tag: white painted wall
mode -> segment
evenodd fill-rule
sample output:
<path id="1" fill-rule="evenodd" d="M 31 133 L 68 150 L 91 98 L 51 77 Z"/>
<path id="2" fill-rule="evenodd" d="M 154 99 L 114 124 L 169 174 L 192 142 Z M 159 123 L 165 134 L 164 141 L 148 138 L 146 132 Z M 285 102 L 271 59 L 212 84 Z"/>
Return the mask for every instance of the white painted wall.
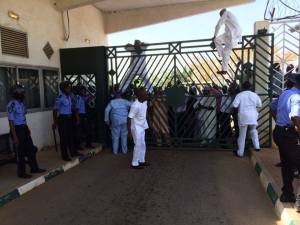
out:
<path id="1" fill-rule="evenodd" d="M 2 55 L 0 50 L 0 64 L 18 64 L 34 66 L 42 66 L 60 68 L 59 55 L 59 49 L 64 48 L 106 45 L 107 41 L 107 37 L 104 31 L 104 24 L 101 11 L 91 5 L 69 10 L 70 22 L 70 38 L 68 42 L 64 41 L 63 22 L 62 14 L 54 8 L 50 0 L 0 0 L 0 26 L 4 26 L 23 31 L 28 33 L 29 54 L 29 58 L 25 58 L 12 56 Z M 31 130 L 34 143 L 40 148 L 53 145 L 53 140 L 51 127 L 52 121 L 52 111 L 42 111 L 44 112 L 28 113 L 27 118 L 28 124 Z M 42 49 L 49 40 L 54 50 L 54 54 L 50 60 L 45 55 Z M 0 135 L 9 132 L 7 117 L 0 117 Z M 8 17 L 8 10 L 12 10 L 20 16 L 19 22 Z M 90 40 L 90 44 L 85 42 L 86 38 Z"/>
<path id="2" fill-rule="evenodd" d="M 54 142 L 51 126 L 52 126 L 52 112 L 50 111 L 46 111 L 42 112 L 30 113 L 27 116 L 27 122 L 32 134 L 33 141 L 35 145 L 39 148 L 47 147 L 48 146 L 52 146 Z M 1 118 L 0 119 L 0 135 L 2 134 L 9 133 L 9 127 L 7 117 L 3 117 Z"/>
<path id="3" fill-rule="evenodd" d="M 50 0 L 28 0 L 24 1 L 16 0 L 12 0 L 8 1 L 0 1 L 0 25 L 17 29 L 28 33 L 29 45 L 29 58 L 0 55 L 0 62 L 16 63 L 21 64 L 45 66 L 59 67 L 59 48 L 77 47 L 81 47 L 97 45 L 105 45 L 107 42 L 107 38 L 104 29 L 102 14 L 98 9 L 91 5 L 86 6 L 74 9 L 69 11 L 70 19 L 70 28 L 71 34 L 68 42 L 64 41 L 63 21 L 61 12 L 57 11 L 52 5 Z M 47 58 L 42 49 L 48 40 L 54 49 L 54 54 L 50 60 Z M 12 10 L 20 16 L 19 22 L 8 17 L 8 10 Z M 90 45 L 83 40 L 86 38 L 90 39 Z"/>

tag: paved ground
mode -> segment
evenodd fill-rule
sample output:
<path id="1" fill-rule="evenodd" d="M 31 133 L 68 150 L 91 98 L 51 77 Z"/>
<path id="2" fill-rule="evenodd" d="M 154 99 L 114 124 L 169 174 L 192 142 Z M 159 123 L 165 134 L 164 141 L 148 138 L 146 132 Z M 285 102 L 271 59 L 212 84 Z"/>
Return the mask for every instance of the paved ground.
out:
<path id="1" fill-rule="evenodd" d="M 248 158 L 242 159 L 234 158 L 230 152 L 168 151 L 149 151 L 149 160 L 152 166 L 142 171 L 129 169 L 129 156 L 121 156 L 116 157 L 108 153 L 103 153 L 81 165 L 58 177 L 0 209 L 1 224 L 6 225 L 137 225 L 210 225 L 274 225 L 278 223 L 271 203 L 264 192 Z"/>
<path id="2" fill-rule="evenodd" d="M 265 169 L 269 172 L 277 186 L 280 188 L 282 187 L 282 180 L 281 173 L 281 169 L 282 168 L 274 166 L 280 161 L 279 154 L 279 152 L 277 148 L 267 148 L 269 149 L 264 149 L 264 151 L 256 152 L 253 153 L 260 159 L 262 163 L 265 167 Z M 297 190 L 297 181 L 295 178 L 294 183 L 294 189 Z"/>
<path id="3" fill-rule="evenodd" d="M 32 174 L 33 178 L 29 180 L 27 180 L 21 179 L 17 177 L 16 167 L 16 163 L 8 163 L 0 166 L 0 196 L 2 196 L 13 190 L 18 187 L 25 184 L 26 183 L 31 180 L 33 180 L 42 175 L 40 174 Z M 38 152 L 37 157 L 40 167 L 49 170 L 56 168 L 64 164 L 65 162 L 61 160 L 61 158 L 60 153 L 56 153 L 54 149 L 47 149 Z M 88 149 L 85 149 L 85 150 L 80 153 L 87 153 Z M 27 171 L 29 174 L 29 168 L 27 165 Z M 95 146 L 97 146 L 96 143 Z"/>

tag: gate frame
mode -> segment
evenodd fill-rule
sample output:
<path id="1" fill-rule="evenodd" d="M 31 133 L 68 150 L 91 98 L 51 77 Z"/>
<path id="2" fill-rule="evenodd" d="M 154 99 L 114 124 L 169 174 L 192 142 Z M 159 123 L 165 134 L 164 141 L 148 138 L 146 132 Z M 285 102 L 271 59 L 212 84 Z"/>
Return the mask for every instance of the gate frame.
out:
<path id="1" fill-rule="evenodd" d="M 264 83 L 259 86 L 265 86 L 262 93 L 258 93 L 261 96 L 267 97 L 263 100 L 264 106 L 260 111 L 265 111 L 260 116 L 259 121 L 263 120 L 262 124 L 259 124 L 258 129 L 262 128 L 263 130 L 268 129 L 268 133 L 261 138 L 269 138 L 266 142 L 263 147 L 270 147 L 272 144 L 272 119 L 271 115 L 269 111 L 269 104 L 271 100 L 271 90 L 270 86 L 272 78 L 272 76 L 270 73 L 270 68 L 273 64 L 274 58 L 274 34 L 258 34 L 254 35 L 247 35 L 242 37 L 242 49 L 241 47 L 242 54 L 241 58 L 242 62 L 241 77 L 241 84 L 245 75 L 243 65 L 244 67 L 245 62 L 251 62 L 249 50 L 247 57 L 244 53 L 244 50 L 249 49 L 253 50 L 253 60 L 252 58 L 254 75 L 253 80 L 253 90 L 256 91 L 258 90 L 257 84 L 258 80 Z M 120 81 L 118 81 L 118 70 L 114 71 L 113 67 L 118 69 L 117 60 L 109 60 L 113 58 L 117 59 L 119 57 L 118 54 L 123 54 L 130 51 L 124 50 L 125 46 L 109 46 L 106 48 L 107 60 L 108 60 L 107 65 L 107 76 L 111 79 L 112 83 L 107 85 L 114 85 Z M 147 46 L 151 46 L 155 45 L 158 46 L 157 49 L 150 51 L 159 51 L 164 50 L 169 51 L 166 53 L 161 54 L 163 55 L 169 54 L 174 56 L 174 60 L 176 60 L 176 54 L 185 53 L 181 51 L 183 50 L 182 44 L 186 43 L 212 41 L 212 39 L 205 39 L 201 40 L 190 40 L 186 41 L 170 42 L 147 44 Z M 258 51 L 261 47 L 263 51 L 263 44 L 271 50 L 267 53 L 267 57 L 263 57 L 262 53 Z M 262 75 L 265 75 L 266 77 L 259 76 L 258 74 L 262 69 L 258 67 L 258 62 L 262 65 L 265 63 L 269 66 L 265 66 Z M 175 61 L 174 66 L 174 79 L 176 79 L 177 67 Z M 206 47 L 210 45 L 202 44 L 195 47 Z M 168 45 L 169 47 L 165 49 L 164 45 Z M 151 53 L 148 55 L 146 54 L 148 57 L 152 55 Z M 114 78 L 118 82 L 114 83 Z M 117 75 L 117 78 L 112 77 Z M 261 58 L 259 62 L 258 59 Z"/>

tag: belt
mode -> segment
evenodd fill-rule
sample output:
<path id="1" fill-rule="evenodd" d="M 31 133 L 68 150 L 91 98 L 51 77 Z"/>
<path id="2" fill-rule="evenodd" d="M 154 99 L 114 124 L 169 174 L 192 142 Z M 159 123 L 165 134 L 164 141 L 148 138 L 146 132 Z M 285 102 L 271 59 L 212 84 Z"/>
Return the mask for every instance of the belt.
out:
<path id="1" fill-rule="evenodd" d="M 281 130 L 287 131 L 291 131 L 295 132 L 296 131 L 294 126 L 289 125 L 283 126 L 276 125 L 276 129 L 277 128 Z"/>
<path id="2" fill-rule="evenodd" d="M 22 124 L 18 125 L 15 125 L 16 129 L 17 128 L 27 127 L 27 124 Z"/>
<path id="3" fill-rule="evenodd" d="M 71 118 L 72 116 L 72 114 L 61 114 L 60 113 L 59 118 Z"/>

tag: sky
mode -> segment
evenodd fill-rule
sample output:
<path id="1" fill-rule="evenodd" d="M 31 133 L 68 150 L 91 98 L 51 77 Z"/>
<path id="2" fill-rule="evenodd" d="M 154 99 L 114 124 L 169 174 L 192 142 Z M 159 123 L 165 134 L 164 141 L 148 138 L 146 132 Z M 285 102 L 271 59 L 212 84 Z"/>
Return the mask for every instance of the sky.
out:
<path id="1" fill-rule="evenodd" d="M 108 35 L 108 45 L 112 46 L 117 45 L 124 45 L 128 43 L 132 43 L 135 39 L 139 39 L 145 42 L 150 43 L 174 41 L 201 39 L 211 38 L 214 32 L 214 28 L 219 18 L 219 10 L 218 10 L 193 16 L 157 24 L 115 33 Z M 267 0 L 256 0 L 256 2 L 228 8 L 238 19 L 243 31 L 243 35 L 253 34 L 254 26 L 255 21 L 263 20 L 265 8 Z"/>

